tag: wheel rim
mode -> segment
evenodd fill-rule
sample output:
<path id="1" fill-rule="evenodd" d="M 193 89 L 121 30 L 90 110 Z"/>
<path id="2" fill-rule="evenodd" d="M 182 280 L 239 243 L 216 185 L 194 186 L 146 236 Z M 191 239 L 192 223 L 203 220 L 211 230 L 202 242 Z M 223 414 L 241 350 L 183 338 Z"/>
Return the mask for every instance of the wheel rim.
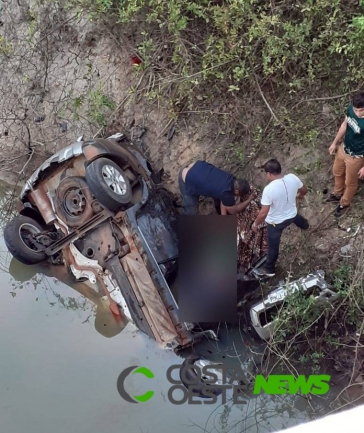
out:
<path id="1" fill-rule="evenodd" d="M 86 198 L 81 189 L 77 188 L 72 188 L 66 192 L 64 200 L 64 208 L 67 214 L 71 216 L 78 216 L 84 213 L 86 206 Z"/>
<path id="2" fill-rule="evenodd" d="M 107 185 L 115 194 L 120 195 L 124 195 L 127 191 L 127 185 L 123 175 L 116 169 L 113 166 L 109 165 L 104 165 L 102 169 L 102 173 L 104 180 Z"/>
<path id="3" fill-rule="evenodd" d="M 30 224 L 26 223 L 23 223 L 19 228 L 19 236 L 25 246 L 30 250 L 34 252 L 41 252 L 37 246 L 36 246 L 34 238 L 35 235 L 40 233 L 41 231 L 36 227 Z"/>

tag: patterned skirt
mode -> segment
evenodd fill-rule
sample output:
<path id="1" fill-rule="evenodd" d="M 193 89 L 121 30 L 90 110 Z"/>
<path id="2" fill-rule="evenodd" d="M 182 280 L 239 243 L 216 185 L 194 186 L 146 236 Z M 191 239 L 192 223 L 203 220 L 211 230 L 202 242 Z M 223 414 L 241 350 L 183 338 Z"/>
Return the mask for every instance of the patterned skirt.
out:
<path id="1" fill-rule="evenodd" d="M 261 194 L 256 189 L 252 188 L 252 192 L 254 193 L 254 197 L 245 210 L 237 215 L 238 227 L 238 267 L 245 271 L 249 269 L 255 261 L 265 254 L 267 253 L 268 248 L 266 223 L 264 221 L 258 228 L 258 232 L 256 233 L 252 231 L 252 226 L 261 208 Z M 242 198 L 242 201 L 246 200 L 250 194 Z"/>

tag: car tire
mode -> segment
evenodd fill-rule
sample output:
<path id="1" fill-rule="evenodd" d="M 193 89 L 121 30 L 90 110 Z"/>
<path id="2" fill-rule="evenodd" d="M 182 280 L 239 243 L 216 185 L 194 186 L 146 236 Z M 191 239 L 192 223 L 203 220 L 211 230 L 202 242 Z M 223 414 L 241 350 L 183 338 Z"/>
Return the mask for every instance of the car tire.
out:
<path id="1" fill-rule="evenodd" d="M 85 178 L 77 176 L 71 176 L 62 180 L 57 189 L 57 212 L 62 220 L 71 228 L 78 227 L 86 223 L 95 214 L 91 204 L 94 200 L 89 187 L 85 179 Z"/>
<path id="2" fill-rule="evenodd" d="M 4 237 L 5 243 L 9 251 L 13 256 L 15 258 L 22 263 L 27 265 L 31 265 L 39 263 L 45 260 L 47 256 L 45 252 L 39 251 L 35 245 L 32 245 L 31 236 L 37 233 L 44 231 L 45 227 L 33 219 L 22 215 L 16 217 L 5 226 L 4 233 Z"/>
<path id="3" fill-rule="evenodd" d="M 192 386 L 185 381 L 181 374 L 181 370 L 180 371 L 180 379 L 185 387 L 188 389 L 192 389 L 194 393 L 198 395 L 200 398 L 211 398 L 201 393 L 201 387 L 205 385 L 208 389 L 209 385 L 210 384 L 206 384 L 202 378 L 198 381 L 198 376 L 193 368 L 188 368 L 185 375 L 188 382 L 192 381 L 198 383 L 194 383 Z M 181 369 L 185 367 L 189 365 L 193 366 L 196 362 L 202 358 L 194 354 L 189 354 L 186 358 L 182 364 Z M 218 396 L 222 393 L 222 389 L 217 388 L 212 390 L 208 393 Z"/>
<path id="4" fill-rule="evenodd" d="M 91 192 L 94 196 L 102 205 L 115 212 L 119 210 L 129 203 L 132 197 L 132 189 L 127 177 L 121 168 L 113 161 L 107 158 L 98 158 L 87 166 L 86 171 L 86 180 Z"/>

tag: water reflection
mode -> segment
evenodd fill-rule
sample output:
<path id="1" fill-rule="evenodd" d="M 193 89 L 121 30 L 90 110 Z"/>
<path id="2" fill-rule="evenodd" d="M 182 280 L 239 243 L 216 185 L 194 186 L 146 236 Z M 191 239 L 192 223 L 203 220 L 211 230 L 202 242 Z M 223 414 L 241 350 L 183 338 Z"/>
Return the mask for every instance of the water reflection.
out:
<path id="1" fill-rule="evenodd" d="M 126 316 L 114 316 L 110 311 L 108 298 L 102 296 L 93 288 L 84 283 L 76 282 L 73 276 L 68 272 L 64 266 L 56 266 L 45 263 L 39 265 L 25 266 L 14 258 L 12 258 L 9 265 L 8 271 L 14 280 L 12 287 L 11 295 L 15 297 L 18 291 L 24 288 L 28 290 L 35 290 L 43 286 L 43 293 L 52 308 L 56 303 L 69 310 L 80 310 L 87 314 L 83 319 L 82 324 L 93 321 L 96 330 L 102 335 L 109 338 L 116 336 L 124 329 L 128 322 Z M 58 282 L 62 283 L 73 288 L 81 296 L 75 297 L 64 297 L 53 288 Z M 3 264 L 3 269 L 7 267 Z"/>
<path id="2" fill-rule="evenodd" d="M 282 396 L 254 395 L 250 392 L 244 396 L 244 404 L 233 404 L 232 400 L 224 404 L 194 406 L 190 405 L 176 406 L 167 401 L 166 396 L 170 386 L 165 377 L 165 372 L 169 365 L 183 362 L 171 352 L 163 351 L 159 345 L 131 327 L 127 333 L 127 322 L 122 318 L 119 322 L 110 312 L 108 303 L 95 290 L 83 283 L 75 283 L 73 278 L 63 266 L 24 266 L 5 252 L 0 255 L 1 271 L 11 277 L 10 290 L 1 293 L 2 301 L 12 298 L 14 307 L 25 298 L 25 294 L 34 294 L 36 301 L 44 301 L 25 329 L 20 319 L 13 324 L 13 333 L 17 323 L 24 342 L 43 319 L 43 314 L 57 316 L 56 307 L 69 313 L 75 313 L 78 320 L 71 328 L 78 334 L 84 324 L 87 328 L 93 322 L 98 334 L 112 339 L 113 344 L 99 346 L 90 335 L 75 338 L 85 353 L 93 353 L 85 365 L 85 358 L 71 342 L 69 333 L 64 329 L 67 325 L 67 317 L 63 316 L 47 330 L 43 328 L 37 331 L 37 339 L 47 341 L 52 352 L 62 339 L 59 334 L 64 332 L 67 337 L 61 349 L 65 356 L 77 359 L 72 365 L 79 373 L 86 368 L 86 376 L 99 384 L 101 399 L 117 402 L 112 414 L 114 421 L 110 424 L 105 411 L 107 407 L 92 406 L 98 421 L 94 423 L 86 422 L 87 429 L 77 431 L 90 433 L 97 432 L 106 425 L 109 432 L 131 431 L 155 432 L 161 430 L 179 432 L 245 432 L 250 433 L 273 432 L 321 416 L 328 411 L 328 406 L 341 389 L 333 387 L 327 396 L 310 399 L 304 396 Z M 156 393 L 152 400 L 139 409 L 119 399 L 115 386 L 118 375 L 122 369 L 131 365 L 147 365 L 155 374 L 158 380 L 154 388 Z M 213 361 L 239 365 L 243 362 L 247 352 L 240 329 L 223 326 L 219 329 L 220 342 L 207 341 L 198 346 L 198 353 Z M 81 395 L 99 403 L 99 397 L 87 395 L 90 391 L 82 378 L 76 375 L 73 380 Z M 107 385 L 103 387 L 97 377 L 98 368 L 93 362 L 102 360 L 100 364 L 109 369 Z M 62 387 L 57 374 L 52 376 L 52 382 L 42 382 L 38 391 L 44 404 L 44 394 L 53 389 L 53 381 L 58 379 L 58 387 Z M 145 382 L 133 377 L 127 385 L 137 393 L 145 393 Z M 40 363 L 39 368 L 35 362 L 27 365 L 36 377 L 43 375 L 45 366 Z M 50 424 L 45 422 L 38 425 L 34 433 L 46 432 Z M 69 425 L 79 426 L 81 419 L 73 413 Z M 27 314 L 31 304 L 27 303 L 19 308 L 19 314 Z M 25 404 L 19 387 L 16 396 L 20 405 Z M 7 353 L 5 361 L 18 363 L 17 359 Z M 34 386 L 33 377 L 27 377 L 25 386 Z M 147 421 L 146 417 L 155 417 L 152 429 Z M 5 432 L 20 432 L 21 423 L 17 422 L 17 430 L 9 429 Z M 52 419 L 57 417 L 53 409 L 49 408 Z M 70 410 L 63 400 L 55 400 L 61 404 Z M 7 386 L 13 389 L 15 377 Z M 65 430 L 52 428 L 53 432 L 60 433 Z M 25 355 L 33 353 L 28 346 Z M 26 420 L 32 419 L 33 415 L 28 413 Z M 128 421 L 122 416 L 128 412 Z M 10 376 L 13 369 L 7 366 Z M 33 348 L 39 352 L 39 344 Z M 85 414 L 81 409 L 83 423 Z M 36 414 L 38 409 L 32 406 Z M 124 431 L 125 424 L 129 427 Z"/>

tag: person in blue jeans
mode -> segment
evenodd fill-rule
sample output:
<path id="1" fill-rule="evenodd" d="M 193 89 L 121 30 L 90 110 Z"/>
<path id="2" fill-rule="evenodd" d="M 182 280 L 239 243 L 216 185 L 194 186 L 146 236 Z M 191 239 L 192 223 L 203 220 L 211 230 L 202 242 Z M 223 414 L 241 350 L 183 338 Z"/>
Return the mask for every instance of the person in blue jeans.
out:
<path id="1" fill-rule="evenodd" d="M 283 175 L 280 163 L 275 159 L 271 159 L 265 163 L 263 168 L 270 183 L 264 188 L 261 201 L 262 208 L 252 226 L 252 231 L 257 232 L 259 226 L 264 220 L 267 224 L 268 250 L 265 265 L 255 271 L 255 274 L 260 277 L 271 277 L 275 275 L 275 267 L 279 254 L 279 250 L 282 232 L 287 227 L 292 223 L 304 230 L 309 229 L 309 224 L 307 220 L 298 213 L 296 205 L 296 198 L 302 199 L 307 192 L 307 188 L 296 175 L 292 174 Z"/>
<path id="2" fill-rule="evenodd" d="M 244 179 L 237 179 L 230 173 L 220 169 L 205 161 L 198 160 L 181 169 L 179 173 L 179 186 L 182 197 L 182 202 L 185 215 L 195 215 L 198 213 L 200 196 L 210 197 L 214 199 L 216 211 L 220 214 L 220 202 L 227 209 L 229 214 L 236 214 L 244 210 L 253 198 L 253 194 L 250 195 L 248 199 L 243 202 L 237 204 L 236 198 L 246 196 L 250 191 L 250 186 L 248 181 Z"/>

